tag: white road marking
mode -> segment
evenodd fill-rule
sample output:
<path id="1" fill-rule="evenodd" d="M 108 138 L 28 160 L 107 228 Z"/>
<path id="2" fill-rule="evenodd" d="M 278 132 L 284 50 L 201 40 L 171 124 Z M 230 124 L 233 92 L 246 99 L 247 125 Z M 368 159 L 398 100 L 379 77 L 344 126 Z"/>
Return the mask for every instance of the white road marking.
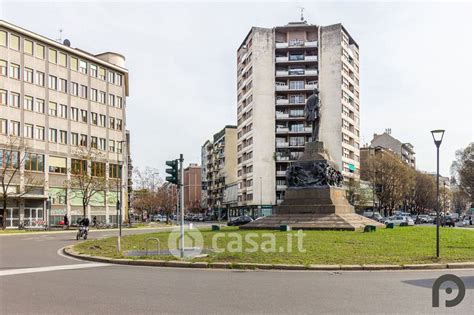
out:
<path id="1" fill-rule="evenodd" d="M 63 270 L 69 270 L 100 267 L 111 265 L 104 263 L 84 263 L 82 264 L 64 265 L 50 266 L 44 267 L 26 268 L 18 269 L 4 270 L 0 270 L 0 276 L 6 276 L 22 274 L 34 273 L 54 271 Z"/>

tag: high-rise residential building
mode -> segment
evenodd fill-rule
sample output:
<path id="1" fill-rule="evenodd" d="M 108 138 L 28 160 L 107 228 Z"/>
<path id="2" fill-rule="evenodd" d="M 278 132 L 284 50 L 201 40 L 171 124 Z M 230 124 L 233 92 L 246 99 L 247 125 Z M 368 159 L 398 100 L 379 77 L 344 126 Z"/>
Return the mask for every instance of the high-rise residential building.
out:
<path id="1" fill-rule="evenodd" d="M 381 147 L 390 150 L 399 157 L 406 163 L 410 166 L 414 168 L 416 167 L 416 161 L 414 148 L 411 143 L 404 143 L 391 135 L 391 129 L 387 129 L 381 134 L 374 134 L 373 138 L 370 145 L 372 147 Z"/>
<path id="2" fill-rule="evenodd" d="M 103 178 L 106 182 L 106 189 L 92 195 L 85 214 L 100 221 L 112 223 L 117 222 L 116 200 L 122 200 L 123 219 L 127 218 L 128 175 L 127 168 L 129 154 L 126 135 L 126 98 L 128 94 L 128 70 L 124 67 L 125 59 L 121 54 L 109 52 L 96 55 L 70 46 L 68 39 L 61 43 L 0 20 L 0 165 L 11 162 L 7 155 L 14 155 L 14 163 L 8 166 L 20 165 L 10 189 L 15 192 L 8 200 L 6 221 L 9 227 L 17 226 L 21 221 L 33 225 L 44 221 L 55 225 L 67 214 L 72 224 L 84 214 L 80 188 L 73 185 L 75 176 L 86 173 L 95 178 Z M 81 149 L 98 151 L 100 158 L 94 161 L 81 159 L 75 153 Z M 35 177 L 35 187 L 26 193 L 25 179 Z M 9 154 L 9 141 L 17 141 L 19 150 Z"/>
<path id="3" fill-rule="evenodd" d="M 240 209 L 256 212 L 260 215 L 270 214 L 274 206 L 279 204 L 284 198 L 286 187 L 286 171 L 291 162 L 297 160 L 303 153 L 305 144 L 311 137 L 311 126 L 306 123 L 304 117 L 305 102 L 315 89 L 320 89 L 321 113 L 320 140 L 323 141 L 326 149 L 343 174 L 346 181 L 359 180 L 359 109 L 359 47 L 355 40 L 341 24 L 326 26 L 310 25 L 305 20 L 271 28 L 252 27 L 237 51 L 237 132 L 238 180 L 239 184 L 238 201 Z"/>
<path id="4" fill-rule="evenodd" d="M 203 190 L 207 198 L 205 206 L 210 210 L 214 210 L 217 215 L 217 210 L 223 210 L 224 196 L 226 187 L 235 184 L 237 180 L 237 137 L 236 126 L 232 126 L 228 125 L 214 135 L 212 142 L 208 140 L 204 144 L 201 149 L 202 154 L 202 166 L 206 172 L 202 180 L 206 182 L 203 185 Z"/>
<path id="5" fill-rule="evenodd" d="M 201 167 L 194 162 L 184 169 L 183 175 L 184 179 L 184 206 L 185 210 L 196 209 L 201 208 Z"/>

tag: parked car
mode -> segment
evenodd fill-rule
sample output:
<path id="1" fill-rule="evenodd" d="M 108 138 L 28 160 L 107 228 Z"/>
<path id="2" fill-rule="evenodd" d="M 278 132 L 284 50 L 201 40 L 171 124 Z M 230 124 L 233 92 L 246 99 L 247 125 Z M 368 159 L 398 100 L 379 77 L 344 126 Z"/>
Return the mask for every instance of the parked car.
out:
<path id="1" fill-rule="evenodd" d="M 157 214 L 159 215 L 153 215 L 151 219 L 151 221 L 156 222 L 166 222 L 166 216 L 161 215 Z"/>
<path id="2" fill-rule="evenodd" d="M 441 224 L 443 227 L 446 226 L 451 227 L 455 227 L 455 222 L 453 218 L 449 216 L 445 216 L 442 220 L 441 218 Z"/>
<path id="3" fill-rule="evenodd" d="M 244 225 L 253 221 L 253 219 L 249 216 L 241 216 L 239 217 L 238 217 L 227 223 L 229 224 L 226 225 L 231 226 L 239 226 Z"/>
<path id="4" fill-rule="evenodd" d="M 409 226 L 413 226 L 415 224 L 412 218 L 408 216 L 393 216 L 384 222 L 386 224 L 392 223 L 395 225 L 400 225 L 401 223 L 405 223 Z"/>
<path id="5" fill-rule="evenodd" d="M 416 224 L 426 224 L 431 223 L 433 222 L 433 218 L 432 218 L 428 215 L 418 215 L 415 221 Z"/>

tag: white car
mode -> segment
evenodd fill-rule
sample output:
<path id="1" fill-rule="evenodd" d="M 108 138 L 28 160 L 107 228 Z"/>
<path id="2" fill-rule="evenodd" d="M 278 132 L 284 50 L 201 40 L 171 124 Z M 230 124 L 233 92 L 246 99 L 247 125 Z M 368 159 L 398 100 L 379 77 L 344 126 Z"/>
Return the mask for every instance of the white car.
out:
<path id="1" fill-rule="evenodd" d="M 399 225 L 404 222 L 407 223 L 408 226 L 414 226 L 415 224 L 412 218 L 408 216 L 393 216 L 384 222 L 385 224 L 392 223 L 395 225 Z"/>

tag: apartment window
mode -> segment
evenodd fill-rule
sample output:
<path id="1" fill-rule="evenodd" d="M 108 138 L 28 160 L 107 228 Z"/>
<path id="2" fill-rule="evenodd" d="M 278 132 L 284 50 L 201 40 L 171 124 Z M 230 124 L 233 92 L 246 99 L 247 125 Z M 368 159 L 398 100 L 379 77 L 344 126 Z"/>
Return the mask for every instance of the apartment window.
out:
<path id="1" fill-rule="evenodd" d="M 80 136 L 80 140 L 79 145 L 82 146 L 87 147 L 88 143 L 88 139 L 87 135 L 85 135 L 81 134 Z"/>
<path id="2" fill-rule="evenodd" d="M 57 51 L 53 49 L 49 48 L 48 49 L 49 62 L 56 63 L 57 63 Z"/>
<path id="3" fill-rule="evenodd" d="M 65 79 L 60 78 L 59 81 L 59 91 L 65 93 L 67 93 L 67 80 Z"/>
<path id="4" fill-rule="evenodd" d="M 29 83 L 33 83 L 33 69 L 27 68 L 25 66 L 24 71 L 24 78 L 23 76 L 24 81 L 28 82 Z"/>
<path id="5" fill-rule="evenodd" d="M 79 60 L 79 72 L 86 74 L 87 74 L 87 62 L 83 60 Z"/>
<path id="6" fill-rule="evenodd" d="M 41 126 L 36 126 L 35 131 L 35 139 L 37 140 L 44 141 L 45 127 Z"/>
<path id="7" fill-rule="evenodd" d="M 116 82 L 115 82 L 118 86 L 122 86 L 123 76 L 120 74 L 116 74 Z"/>
<path id="8" fill-rule="evenodd" d="M 109 71 L 108 74 L 108 82 L 112 84 L 114 84 L 115 80 L 115 73 L 111 71 Z"/>
<path id="9" fill-rule="evenodd" d="M 67 131 L 63 130 L 60 130 L 60 138 L 59 140 L 60 144 L 67 144 Z"/>
<path id="10" fill-rule="evenodd" d="M 99 79 L 104 80 L 106 79 L 106 72 L 105 68 L 99 67 Z"/>
<path id="11" fill-rule="evenodd" d="M 70 68 L 75 71 L 78 71 L 78 59 L 74 57 L 71 57 L 70 60 Z"/>
<path id="12" fill-rule="evenodd" d="M 35 78 L 36 82 L 35 83 L 40 86 L 44 86 L 45 84 L 45 74 L 42 72 L 38 71 L 37 70 L 35 74 Z"/>
<path id="13" fill-rule="evenodd" d="M 97 149 L 98 145 L 98 138 L 94 136 L 91 136 L 91 147 Z"/>
<path id="14" fill-rule="evenodd" d="M 115 99 L 114 95 L 110 94 L 109 93 L 108 105 L 111 106 L 115 107 Z"/>
<path id="15" fill-rule="evenodd" d="M 116 104 L 117 108 L 123 108 L 123 102 L 122 97 L 118 96 L 116 96 Z"/>
<path id="16" fill-rule="evenodd" d="M 92 162 L 91 165 L 91 175 L 97 177 L 103 177 L 105 176 L 105 172 L 106 164 L 102 162 Z"/>
<path id="17" fill-rule="evenodd" d="M 55 143 L 57 143 L 58 138 L 57 137 L 57 129 L 51 128 L 49 128 L 49 141 Z"/>
<path id="18" fill-rule="evenodd" d="M 115 141 L 113 140 L 109 140 L 109 151 L 111 152 L 115 152 Z"/>
<path id="19" fill-rule="evenodd" d="M 105 151 L 106 149 L 106 139 L 104 138 L 99 138 L 99 149 Z"/>
<path id="20" fill-rule="evenodd" d="M 45 57 L 45 48 L 44 46 L 37 43 L 35 45 L 35 55 L 37 58 L 44 59 Z"/>
<path id="21" fill-rule="evenodd" d="M 112 178 L 121 178 L 121 165 L 115 164 L 109 164 L 109 177 Z"/>
<path id="22" fill-rule="evenodd" d="M 34 129 L 32 124 L 24 124 L 24 137 L 26 138 L 33 139 L 33 131 Z"/>
<path id="23" fill-rule="evenodd" d="M 49 76 L 49 88 L 55 90 L 57 90 L 57 77 L 50 75 Z"/>
<path id="24" fill-rule="evenodd" d="M 79 144 L 79 135 L 76 133 L 71 133 L 71 144 L 75 146 L 78 146 Z"/>
<path id="25" fill-rule="evenodd" d="M 18 168 L 20 163 L 19 162 L 19 152 L 17 151 L 3 150 L 0 149 L 0 167 L 6 166 L 6 168 Z"/>
<path id="26" fill-rule="evenodd" d="M 98 114 L 94 112 L 91 112 L 91 123 L 94 125 L 98 125 Z"/>
<path id="27" fill-rule="evenodd" d="M 98 69 L 97 65 L 95 65 L 91 64 L 90 67 L 90 75 L 93 77 L 97 77 L 98 73 Z"/>
<path id="28" fill-rule="evenodd" d="M 60 103 L 59 110 L 59 117 L 62 118 L 67 119 L 67 105 L 61 104 Z"/>
<path id="29" fill-rule="evenodd" d="M 31 111 L 33 111 L 33 97 L 29 96 L 25 96 L 24 99 L 24 109 Z"/>
<path id="30" fill-rule="evenodd" d="M 117 141 L 117 153 L 121 154 L 123 152 L 122 149 L 123 143 L 119 141 Z"/>
<path id="31" fill-rule="evenodd" d="M 16 121 L 14 121 L 10 120 L 9 131 L 10 135 L 16 136 L 20 136 L 20 122 Z"/>
<path id="32" fill-rule="evenodd" d="M 87 161 L 85 160 L 71 159 L 71 172 L 74 174 L 86 174 L 87 172 Z"/>
<path id="33" fill-rule="evenodd" d="M 2 30 L 0 30 L 0 45 L 3 46 L 7 46 L 7 32 Z"/>
<path id="34" fill-rule="evenodd" d="M 99 91 L 99 103 L 105 104 L 106 100 L 106 93 L 102 91 Z"/>
<path id="35" fill-rule="evenodd" d="M 2 134 L 6 135 L 7 133 L 7 120 L 5 119 L 0 119 L 0 134 Z"/>
<path id="36" fill-rule="evenodd" d="M 35 112 L 42 113 L 44 114 L 45 110 L 45 108 L 44 104 L 45 104 L 44 100 L 40 99 L 36 99 L 35 104 Z"/>
<path id="37" fill-rule="evenodd" d="M 67 67 L 67 55 L 65 53 L 61 52 L 59 52 L 59 57 L 58 64 L 64 67 Z"/>
<path id="38" fill-rule="evenodd" d="M 12 63 L 10 63 L 10 77 L 14 79 L 20 79 L 20 66 L 16 64 Z"/>
<path id="39" fill-rule="evenodd" d="M 115 118 L 113 117 L 109 117 L 109 128 L 111 129 L 115 129 Z"/>
<path id="40" fill-rule="evenodd" d="M 10 39 L 10 48 L 16 50 L 20 50 L 20 37 L 16 35 L 11 34 Z"/>
<path id="41" fill-rule="evenodd" d="M 48 111 L 49 116 L 57 116 L 57 103 L 53 102 L 49 102 Z"/>
<path id="42" fill-rule="evenodd" d="M 14 92 L 10 92 L 10 106 L 19 108 L 20 106 L 20 94 Z"/>
<path id="43" fill-rule="evenodd" d="M 78 83 L 72 82 L 71 83 L 71 95 L 78 96 L 78 89 L 79 91 Z"/>
<path id="44" fill-rule="evenodd" d="M 49 156 L 49 162 L 48 160 L 49 168 L 49 172 L 52 173 L 57 173 L 66 174 L 66 162 L 67 162 L 66 158 L 60 157 Z"/>
<path id="45" fill-rule="evenodd" d="M 122 125 L 122 119 L 118 119 L 117 117 L 116 122 L 116 129 L 121 131 L 123 126 Z"/>
<path id="46" fill-rule="evenodd" d="M 5 90 L 0 90 L 0 105 L 7 105 L 7 91 Z"/>
<path id="47" fill-rule="evenodd" d="M 91 88 L 91 91 L 90 96 L 91 100 L 97 102 L 98 98 L 98 93 L 97 89 Z"/>
<path id="48" fill-rule="evenodd" d="M 304 89 L 304 81 L 290 81 L 289 88 L 292 89 Z"/>
<path id="49" fill-rule="evenodd" d="M 99 125 L 102 127 L 106 127 L 106 115 L 100 114 L 99 117 Z"/>
<path id="50" fill-rule="evenodd" d="M 87 123 L 88 119 L 87 115 L 88 116 L 87 110 L 85 110 L 81 109 L 81 122 L 86 123 Z"/>
<path id="51" fill-rule="evenodd" d="M 78 95 L 82 98 L 87 98 L 87 88 L 88 90 L 87 86 L 83 85 L 81 85 L 80 88 L 80 95 Z"/>
<path id="52" fill-rule="evenodd" d="M 43 172 L 44 170 L 44 155 L 32 153 L 25 153 L 24 162 L 24 164 L 25 170 Z"/>
<path id="53" fill-rule="evenodd" d="M 0 60 L 0 75 L 7 76 L 7 61 L 3 60 Z"/>

